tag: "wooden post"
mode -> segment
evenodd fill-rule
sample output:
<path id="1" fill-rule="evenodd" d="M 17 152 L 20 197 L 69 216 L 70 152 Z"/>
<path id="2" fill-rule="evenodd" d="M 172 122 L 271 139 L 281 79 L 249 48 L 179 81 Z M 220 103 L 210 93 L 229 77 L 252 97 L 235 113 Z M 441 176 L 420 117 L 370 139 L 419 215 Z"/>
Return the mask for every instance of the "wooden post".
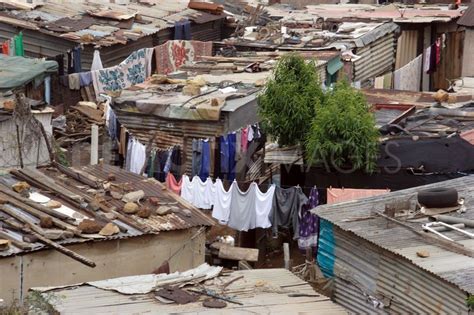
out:
<path id="1" fill-rule="evenodd" d="M 289 243 L 285 243 L 283 244 L 284 260 L 284 268 L 288 270 L 290 269 L 290 256 Z"/>
<path id="2" fill-rule="evenodd" d="M 22 168 L 24 167 L 22 153 L 22 148 L 20 136 L 19 127 L 20 126 L 16 125 L 16 131 L 17 141 L 19 157 L 20 167 Z"/>
<path id="3" fill-rule="evenodd" d="M 99 134 L 98 127 L 95 123 L 91 127 L 91 144 L 90 163 L 92 165 L 97 165 L 98 163 L 98 138 Z"/>

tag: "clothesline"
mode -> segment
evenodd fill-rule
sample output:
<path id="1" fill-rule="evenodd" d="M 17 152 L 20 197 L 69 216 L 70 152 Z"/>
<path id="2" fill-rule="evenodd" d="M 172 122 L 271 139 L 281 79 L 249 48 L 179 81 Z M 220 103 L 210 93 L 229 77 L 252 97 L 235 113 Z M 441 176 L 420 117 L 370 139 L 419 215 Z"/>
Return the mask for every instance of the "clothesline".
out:
<path id="1" fill-rule="evenodd" d="M 299 186 L 294 186 L 286 189 L 272 184 L 264 194 L 255 182 L 251 183 L 246 191 L 242 191 L 234 179 L 228 190 L 225 189 L 222 180 L 218 179 L 214 182 L 209 177 L 203 182 L 198 176 L 194 176 L 191 181 L 187 175 L 183 175 L 179 183 L 168 173 L 167 180 L 167 187 L 176 192 L 180 193 L 181 197 L 195 206 L 202 209 L 212 209 L 212 217 L 222 224 L 239 231 L 246 231 L 257 228 L 272 228 L 272 233 L 276 238 L 279 228 L 292 229 L 294 234 L 293 239 L 298 240 L 299 248 L 304 249 L 317 246 L 319 223 L 319 218 L 309 211 L 318 205 L 318 193 L 317 188 L 313 186 L 308 199 Z"/>
<path id="2" fill-rule="evenodd" d="M 113 92 L 127 88 L 133 85 L 143 83 L 146 79 L 152 75 L 153 54 L 154 56 L 156 72 L 162 74 L 167 74 L 175 71 L 184 64 L 189 61 L 193 61 L 201 56 L 208 55 L 212 55 L 212 42 L 189 41 L 183 40 L 171 40 L 161 45 L 149 48 L 143 48 L 133 52 L 123 61 L 120 64 L 106 68 L 103 67 L 99 51 L 95 49 L 93 59 L 92 66 L 90 71 L 82 72 L 80 68 L 80 51 L 76 51 L 68 52 L 68 75 L 64 76 L 62 83 L 73 90 L 78 90 L 82 87 L 93 84 L 96 95 L 103 93 Z M 72 63 L 75 67 L 69 67 Z"/>

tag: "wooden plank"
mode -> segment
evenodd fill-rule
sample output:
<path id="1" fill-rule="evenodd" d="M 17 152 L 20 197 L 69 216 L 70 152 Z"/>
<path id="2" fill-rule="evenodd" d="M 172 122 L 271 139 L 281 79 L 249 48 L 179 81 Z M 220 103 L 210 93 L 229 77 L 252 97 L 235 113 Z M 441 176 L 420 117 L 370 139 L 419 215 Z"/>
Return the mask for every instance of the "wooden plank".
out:
<path id="1" fill-rule="evenodd" d="M 225 259 L 238 260 L 238 261 L 242 260 L 254 262 L 258 261 L 259 251 L 258 249 L 248 248 L 237 247 L 226 245 L 224 246 L 220 246 L 219 253 L 219 258 Z"/>

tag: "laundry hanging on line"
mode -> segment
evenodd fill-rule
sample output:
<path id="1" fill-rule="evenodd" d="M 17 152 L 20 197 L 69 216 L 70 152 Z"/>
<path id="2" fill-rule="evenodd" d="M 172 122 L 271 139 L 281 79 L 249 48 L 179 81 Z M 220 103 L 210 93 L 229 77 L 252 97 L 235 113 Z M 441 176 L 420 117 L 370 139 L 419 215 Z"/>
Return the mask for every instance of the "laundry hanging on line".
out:
<path id="1" fill-rule="evenodd" d="M 212 217 L 222 224 L 239 231 L 246 231 L 257 228 L 271 228 L 275 237 L 278 233 L 278 228 L 293 229 L 294 233 L 294 239 L 298 241 L 300 249 L 313 248 L 317 246 L 319 227 L 319 218 L 310 211 L 318 205 L 318 193 L 316 188 L 312 188 L 309 200 L 300 187 L 293 187 L 286 189 L 270 185 L 266 192 L 262 192 L 255 182 L 251 183 L 246 191 L 241 190 L 237 182 L 233 181 L 228 190 L 225 189 L 222 180 L 218 179 L 214 182 L 209 178 L 204 182 L 196 175 L 191 181 L 187 175 L 183 175 L 181 190 L 181 197 L 197 207 L 203 209 L 212 209 Z"/>
<path id="2" fill-rule="evenodd" d="M 24 49 L 23 34 L 21 31 L 19 34 L 14 36 L 13 38 L 9 39 L 2 43 L 1 48 L 1 53 L 10 56 L 20 56 L 24 57 L 25 55 Z"/>

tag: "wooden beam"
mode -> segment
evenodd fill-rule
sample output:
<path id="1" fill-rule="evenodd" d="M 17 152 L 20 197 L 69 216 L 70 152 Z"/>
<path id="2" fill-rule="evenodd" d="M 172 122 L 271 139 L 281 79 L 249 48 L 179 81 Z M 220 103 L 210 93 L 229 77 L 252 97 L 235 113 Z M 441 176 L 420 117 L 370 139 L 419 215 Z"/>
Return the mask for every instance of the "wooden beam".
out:
<path id="1" fill-rule="evenodd" d="M 52 165 L 56 168 L 62 173 L 78 181 L 83 184 L 87 185 L 95 189 L 99 189 L 100 188 L 100 184 L 99 183 L 88 178 L 70 168 L 66 167 L 62 165 L 57 162 L 53 162 Z"/>
<path id="2" fill-rule="evenodd" d="M 63 246 L 52 241 L 46 238 L 33 230 L 28 231 L 28 229 L 25 231 L 29 232 L 39 239 L 38 240 L 51 247 L 62 253 L 67 256 L 88 266 L 93 268 L 97 265 L 95 263 L 87 258 L 72 251 Z"/>
<path id="3" fill-rule="evenodd" d="M 228 245 L 224 245 L 220 247 L 218 257 L 224 259 L 238 260 L 238 261 L 242 260 L 254 262 L 258 261 L 259 250 L 258 249 L 248 248 L 236 247 Z"/>
<path id="4" fill-rule="evenodd" d="M 377 215 L 382 217 L 392 222 L 409 230 L 419 236 L 424 240 L 433 245 L 437 246 L 446 250 L 452 252 L 470 257 L 474 257 L 474 251 L 470 249 L 463 246 L 463 245 L 453 241 L 449 241 L 434 235 L 428 234 L 421 230 L 421 225 L 419 230 L 407 224 L 395 219 L 388 216 L 380 212 L 376 212 Z"/>

